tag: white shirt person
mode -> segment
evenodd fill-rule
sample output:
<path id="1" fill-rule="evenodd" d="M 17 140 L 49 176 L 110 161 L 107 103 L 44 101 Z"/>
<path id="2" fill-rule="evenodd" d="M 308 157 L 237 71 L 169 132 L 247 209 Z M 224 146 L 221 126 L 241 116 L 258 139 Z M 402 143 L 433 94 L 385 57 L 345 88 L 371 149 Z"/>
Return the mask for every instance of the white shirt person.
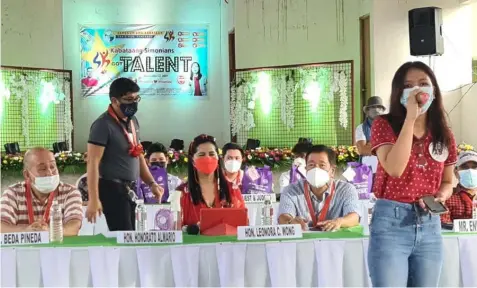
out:
<path id="1" fill-rule="evenodd" d="M 373 96 L 368 99 L 367 105 L 363 107 L 363 110 L 366 115 L 365 121 L 357 126 L 355 130 L 355 139 L 357 148 L 359 153 L 361 157 L 361 163 L 368 166 L 372 168 L 373 173 L 376 173 L 377 168 L 378 160 L 376 156 L 372 155 L 371 150 L 371 146 L 370 142 L 371 136 L 371 126 L 374 119 L 385 111 L 385 107 L 382 103 L 382 99 L 378 96 Z"/>

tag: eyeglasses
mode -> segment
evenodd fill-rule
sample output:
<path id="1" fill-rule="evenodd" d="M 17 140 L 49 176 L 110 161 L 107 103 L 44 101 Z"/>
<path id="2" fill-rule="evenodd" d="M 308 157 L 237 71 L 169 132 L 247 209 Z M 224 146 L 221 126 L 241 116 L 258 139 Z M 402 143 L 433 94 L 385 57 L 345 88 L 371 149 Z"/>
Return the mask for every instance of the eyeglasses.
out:
<path id="1" fill-rule="evenodd" d="M 428 164 L 427 160 L 425 156 L 425 147 L 424 142 L 419 142 L 415 144 L 414 145 L 414 150 L 416 151 L 417 157 L 416 162 L 416 166 L 421 169 L 425 169 L 426 168 Z"/>
<path id="2" fill-rule="evenodd" d="M 141 101 L 141 97 L 139 95 L 137 98 L 133 99 L 126 99 L 122 98 L 121 97 L 120 102 L 127 104 L 135 103 L 139 103 Z"/>

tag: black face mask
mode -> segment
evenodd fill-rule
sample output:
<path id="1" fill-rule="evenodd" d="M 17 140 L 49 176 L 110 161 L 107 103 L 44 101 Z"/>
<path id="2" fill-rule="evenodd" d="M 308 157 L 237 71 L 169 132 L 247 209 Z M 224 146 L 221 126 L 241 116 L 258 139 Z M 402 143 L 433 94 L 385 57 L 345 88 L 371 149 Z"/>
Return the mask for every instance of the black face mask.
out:
<path id="1" fill-rule="evenodd" d="M 153 167 L 157 167 L 164 168 L 166 167 L 166 162 L 152 162 L 149 164 Z"/>
<path id="2" fill-rule="evenodd" d="M 121 102 L 119 107 L 121 111 L 124 115 L 125 116 L 129 118 L 133 116 L 134 116 L 138 109 L 138 102 L 136 102 L 127 104 Z"/>

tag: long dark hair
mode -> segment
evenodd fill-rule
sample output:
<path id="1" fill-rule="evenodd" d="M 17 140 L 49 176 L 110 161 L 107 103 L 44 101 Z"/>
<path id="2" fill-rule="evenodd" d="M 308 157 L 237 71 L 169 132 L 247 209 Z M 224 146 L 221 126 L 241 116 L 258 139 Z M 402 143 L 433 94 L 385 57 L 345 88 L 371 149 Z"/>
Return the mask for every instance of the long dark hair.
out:
<path id="1" fill-rule="evenodd" d="M 205 143 L 210 143 L 214 145 L 217 155 L 219 154 L 217 145 L 214 137 L 207 135 L 203 134 L 198 136 L 190 143 L 188 152 L 188 156 L 190 160 L 188 163 L 188 189 L 192 199 L 194 205 L 198 205 L 201 203 L 206 203 L 202 196 L 201 189 L 199 184 L 197 175 L 197 171 L 193 163 L 193 156 L 197 151 L 198 146 Z M 218 160 L 218 166 L 215 172 L 214 171 L 215 178 L 218 182 L 218 188 L 220 200 L 224 200 L 230 204 L 231 202 L 231 197 L 229 189 L 228 183 L 223 173 L 222 161 Z"/>
<path id="2" fill-rule="evenodd" d="M 191 64 L 191 68 L 190 79 L 192 81 L 194 77 L 194 74 L 192 70 L 192 66 L 195 64 L 197 65 L 198 69 L 197 76 L 198 80 L 200 80 L 202 76 L 201 71 L 200 64 L 198 62 L 194 62 Z"/>
<path id="3" fill-rule="evenodd" d="M 390 109 L 389 113 L 383 116 L 390 124 L 395 134 L 398 135 L 402 128 L 407 112 L 406 108 L 399 102 L 403 93 L 407 73 L 412 69 L 417 69 L 427 74 L 431 81 L 434 88 L 434 95 L 435 97 L 430 107 L 427 112 L 426 126 L 432 136 L 432 141 L 434 148 L 434 152 L 442 153 L 442 144 L 446 147 L 450 147 L 451 141 L 451 133 L 448 124 L 445 111 L 443 105 L 442 95 L 434 73 L 429 66 L 422 62 L 417 61 L 404 63 L 396 72 L 392 81 L 392 87 Z"/>

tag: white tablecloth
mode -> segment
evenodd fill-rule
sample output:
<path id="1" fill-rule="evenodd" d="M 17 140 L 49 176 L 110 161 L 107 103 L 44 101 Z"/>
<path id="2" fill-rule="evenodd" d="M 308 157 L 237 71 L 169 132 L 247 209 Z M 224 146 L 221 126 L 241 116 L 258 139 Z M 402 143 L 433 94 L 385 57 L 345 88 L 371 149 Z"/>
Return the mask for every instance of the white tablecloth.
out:
<path id="1" fill-rule="evenodd" d="M 88 223 L 87 219 L 83 219 L 83 223 L 79 235 L 94 235 L 103 233 L 109 231 L 107 226 L 105 217 L 101 215 L 98 219 L 96 224 Z M 251 226 L 260 225 L 261 218 L 260 217 L 261 213 L 260 209 L 262 204 L 248 203 L 246 206 L 248 210 L 248 215 Z M 162 208 L 168 208 L 170 205 L 146 205 L 148 213 L 148 217 L 147 220 L 149 229 L 154 229 L 154 222 L 155 216 L 158 210 Z M 277 224 L 278 211 L 279 203 L 273 203 L 274 211 L 274 224 Z M 86 207 L 83 207 L 83 210 L 86 211 Z"/>
<path id="2" fill-rule="evenodd" d="M 153 247 L 89 247 L 67 248 L 1 248 L 1 287 L 35 287 L 55 286 L 100 287 L 203 286 L 247 286 L 289 286 L 306 287 L 329 286 L 369 286 L 364 254 L 367 248 L 367 239 L 336 239 L 332 240 L 307 240 L 287 242 L 243 243 L 231 243 Z M 477 286 L 477 236 L 458 237 L 448 236 L 444 238 L 444 263 L 439 286 L 462 287 Z"/>

